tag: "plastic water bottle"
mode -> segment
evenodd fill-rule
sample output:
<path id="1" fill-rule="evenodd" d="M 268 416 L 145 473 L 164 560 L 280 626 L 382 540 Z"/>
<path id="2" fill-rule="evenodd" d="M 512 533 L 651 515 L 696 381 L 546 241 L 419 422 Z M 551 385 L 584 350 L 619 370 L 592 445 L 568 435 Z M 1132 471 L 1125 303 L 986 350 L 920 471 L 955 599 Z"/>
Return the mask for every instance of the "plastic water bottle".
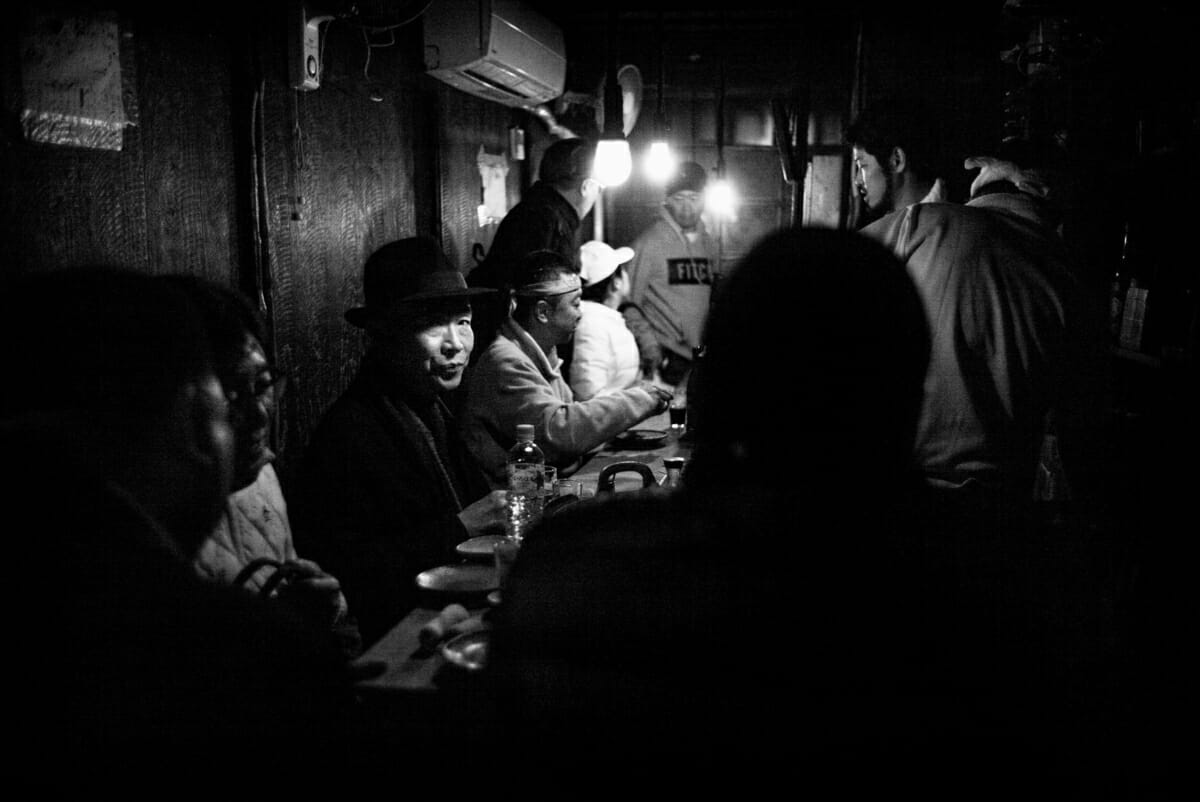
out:
<path id="1" fill-rule="evenodd" d="M 507 511 L 506 532 L 509 537 L 519 542 L 540 518 L 544 500 L 543 491 L 545 483 L 545 456 L 533 439 L 533 425 L 523 424 L 517 426 L 517 442 L 509 451 L 507 461 Z"/>

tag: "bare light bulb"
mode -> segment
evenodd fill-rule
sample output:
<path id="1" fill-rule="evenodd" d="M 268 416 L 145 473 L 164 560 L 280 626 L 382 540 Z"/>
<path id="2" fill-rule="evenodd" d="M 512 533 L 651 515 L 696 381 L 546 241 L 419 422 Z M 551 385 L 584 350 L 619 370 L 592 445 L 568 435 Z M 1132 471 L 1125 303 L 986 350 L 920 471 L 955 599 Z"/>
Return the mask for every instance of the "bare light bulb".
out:
<path id="1" fill-rule="evenodd" d="M 605 187 L 613 187 L 624 183 L 632 173 L 632 159 L 628 142 L 623 139 L 601 139 L 597 144 L 592 176 Z"/>
<path id="2" fill-rule="evenodd" d="M 663 141 L 655 141 L 651 145 L 644 161 L 644 171 L 647 179 L 653 184 L 659 186 L 665 185 L 675 172 L 677 165 L 677 161 L 667 142 Z"/>
<path id="3" fill-rule="evenodd" d="M 719 178 L 709 184 L 705 196 L 705 205 L 707 209 L 714 217 L 729 220 L 735 220 L 738 202 L 737 194 L 731 182 L 725 178 Z"/>

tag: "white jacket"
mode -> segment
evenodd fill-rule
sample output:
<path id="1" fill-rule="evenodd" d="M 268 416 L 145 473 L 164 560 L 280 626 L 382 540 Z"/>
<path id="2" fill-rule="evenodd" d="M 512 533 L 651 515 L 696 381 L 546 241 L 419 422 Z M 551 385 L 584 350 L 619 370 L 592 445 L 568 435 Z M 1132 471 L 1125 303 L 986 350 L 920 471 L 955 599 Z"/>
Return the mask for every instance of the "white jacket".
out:
<path id="1" fill-rule="evenodd" d="M 582 316 L 574 335 L 574 353 L 570 368 L 570 384 L 576 400 L 585 401 L 602 394 L 625 389 L 634 385 L 639 376 L 639 352 L 633 335 L 627 327 L 622 313 L 606 305 L 591 301 L 583 301 L 581 305 Z"/>

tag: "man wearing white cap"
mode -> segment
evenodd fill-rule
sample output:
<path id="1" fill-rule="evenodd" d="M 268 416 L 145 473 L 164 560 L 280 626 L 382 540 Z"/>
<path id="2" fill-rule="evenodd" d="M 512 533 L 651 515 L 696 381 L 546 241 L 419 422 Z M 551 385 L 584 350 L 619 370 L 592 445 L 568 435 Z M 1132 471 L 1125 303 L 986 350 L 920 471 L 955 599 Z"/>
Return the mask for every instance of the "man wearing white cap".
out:
<path id="1" fill-rule="evenodd" d="M 640 377 L 639 350 L 633 334 L 627 326 L 620 309 L 628 296 L 630 285 L 625 265 L 635 254 L 629 246 L 615 249 L 598 239 L 585 243 L 580 249 L 582 291 L 581 318 L 574 337 L 574 357 L 570 366 L 570 386 L 577 400 L 586 400 L 605 393 L 632 387 Z"/>
<path id="2" fill-rule="evenodd" d="M 671 394 L 645 383 L 579 402 L 561 372 L 561 362 L 555 347 L 570 340 L 579 322 L 582 291 L 580 274 L 563 254 L 542 250 L 528 255 L 519 262 L 514 273 L 516 307 L 469 374 L 464 416 L 464 435 L 468 448 L 496 486 L 504 485 L 507 453 L 515 441 L 516 427 L 520 424 L 534 425 L 534 438 L 545 454 L 547 462 L 568 473 L 581 457 L 637 423 L 666 409 Z"/>

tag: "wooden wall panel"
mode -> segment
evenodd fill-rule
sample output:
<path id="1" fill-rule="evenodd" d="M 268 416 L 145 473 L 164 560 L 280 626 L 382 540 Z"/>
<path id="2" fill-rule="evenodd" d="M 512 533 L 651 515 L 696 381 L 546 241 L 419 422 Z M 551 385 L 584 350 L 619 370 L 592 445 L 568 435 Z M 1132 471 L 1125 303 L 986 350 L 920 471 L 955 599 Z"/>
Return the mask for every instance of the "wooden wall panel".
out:
<path id="1" fill-rule="evenodd" d="M 264 279 L 272 309 L 277 358 L 292 377 L 278 432 L 281 474 L 286 477 L 298 462 L 309 436 L 324 413 L 353 378 L 365 347 L 364 333 L 344 321 L 344 310 L 362 303 L 362 267 L 370 253 L 387 242 L 415 234 L 412 123 L 416 93 L 409 82 L 401 81 L 399 60 L 376 55 L 371 71 L 381 79 L 392 78 L 382 101 L 373 100 L 360 72 L 328 62 L 320 90 L 296 93 L 270 74 L 263 99 L 269 269 Z M 348 40 L 332 39 L 326 46 L 333 48 Z"/>
<path id="2" fill-rule="evenodd" d="M 136 35 L 138 45 L 141 146 L 145 169 L 146 238 L 150 271 L 157 273 L 191 273 L 225 283 L 235 283 L 238 271 L 235 166 L 232 132 L 231 40 L 228 32 L 216 33 L 184 20 L 156 23 L 154 29 L 144 25 Z"/>

